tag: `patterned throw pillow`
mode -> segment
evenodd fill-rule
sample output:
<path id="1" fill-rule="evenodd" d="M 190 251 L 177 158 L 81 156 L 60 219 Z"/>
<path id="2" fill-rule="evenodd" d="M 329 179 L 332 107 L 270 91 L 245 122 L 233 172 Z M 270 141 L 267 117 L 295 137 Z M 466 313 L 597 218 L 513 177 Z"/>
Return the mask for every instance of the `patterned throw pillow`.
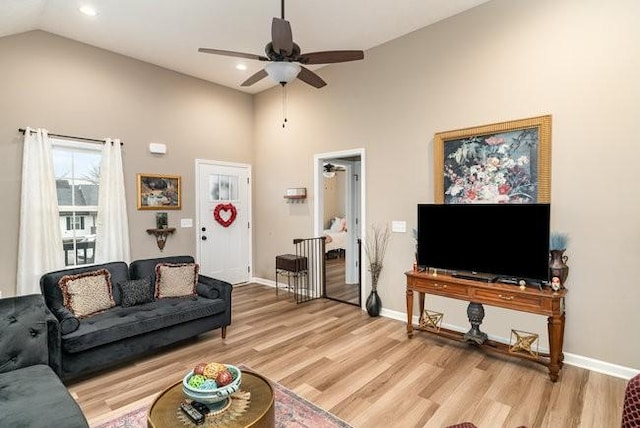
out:
<path id="1" fill-rule="evenodd" d="M 170 264 L 172 263 L 158 263 L 155 268 L 156 277 L 155 288 L 155 297 L 158 299 L 170 297 L 175 297 L 192 296 L 196 294 L 196 288 L 198 277 L 199 266 L 194 263 Z"/>
<path id="2" fill-rule="evenodd" d="M 75 316 L 79 318 L 84 318 L 115 306 L 115 302 L 112 293 L 110 272 L 104 269 L 94 271 L 86 272 L 75 275 L 65 275 L 60 279 L 58 284 L 62 292 L 63 298 L 63 305 Z"/>
<path id="3" fill-rule="evenodd" d="M 154 288 L 151 283 L 151 277 L 141 279 L 131 280 L 118 283 L 118 285 L 121 297 L 121 307 L 129 307 L 149 303 L 154 301 Z"/>

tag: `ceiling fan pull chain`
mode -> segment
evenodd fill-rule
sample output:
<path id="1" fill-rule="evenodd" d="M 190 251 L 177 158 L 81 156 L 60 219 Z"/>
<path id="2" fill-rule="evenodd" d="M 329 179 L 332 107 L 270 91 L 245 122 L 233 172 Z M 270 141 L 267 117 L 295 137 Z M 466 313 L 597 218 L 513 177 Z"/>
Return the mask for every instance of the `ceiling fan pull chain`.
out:
<path id="1" fill-rule="evenodd" d="M 287 121 L 287 92 L 286 85 L 282 84 L 282 103 L 283 121 L 282 126 L 284 129 Z"/>

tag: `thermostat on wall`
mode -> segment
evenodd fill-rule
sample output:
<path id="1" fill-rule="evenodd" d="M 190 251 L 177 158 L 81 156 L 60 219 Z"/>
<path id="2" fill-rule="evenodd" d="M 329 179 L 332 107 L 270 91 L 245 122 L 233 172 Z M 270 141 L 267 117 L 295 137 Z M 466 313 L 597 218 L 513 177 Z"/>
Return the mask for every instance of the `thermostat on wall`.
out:
<path id="1" fill-rule="evenodd" d="M 166 154 L 167 149 L 165 144 L 155 143 L 149 143 L 149 152 L 155 154 Z"/>

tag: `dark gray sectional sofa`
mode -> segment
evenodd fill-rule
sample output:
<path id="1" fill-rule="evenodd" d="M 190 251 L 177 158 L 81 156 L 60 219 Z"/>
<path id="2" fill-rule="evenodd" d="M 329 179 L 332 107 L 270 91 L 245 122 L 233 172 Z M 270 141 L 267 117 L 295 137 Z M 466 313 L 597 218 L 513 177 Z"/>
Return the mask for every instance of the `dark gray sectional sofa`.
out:
<path id="1" fill-rule="evenodd" d="M 88 428 L 87 422 L 80 408 L 49 364 L 48 337 L 57 335 L 58 322 L 46 308 L 42 295 L 34 294 L 23 296 L 0 299 L 0 427 L 24 428 Z"/>
<path id="2" fill-rule="evenodd" d="M 123 261 L 63 270 L 46 274 L 41 278 L 40 285 L 46 303 L 58 322 L 60 333 L 50 339 L 50 351 L 52 355 L 52 366 L 62 378 L 66 380 L 108 367 L 159 348 L 203 333 L 218 328 L 222 328 L 222 338 L 226 337 L 226 328 L 231 322 L 231 303 L 232 285 L 226 282 L 199 275 L 195 296 L 158 299 L 149 303 L 128 307 L 121 306 L 120 290 L 117 284 L 132 279 L 151 278 L 151 284 L 155 284 L 155 268 L 158 263 L 194 263 L 190 255 L 133 261 L 128 267 Z M 63 297 L 58 283 L 63 276 L 83 273 L 105 268 L 110 272 L 113 296 L 116 303 L 115 307 L 83 319 L 76 318 L 63 306 Z"/>

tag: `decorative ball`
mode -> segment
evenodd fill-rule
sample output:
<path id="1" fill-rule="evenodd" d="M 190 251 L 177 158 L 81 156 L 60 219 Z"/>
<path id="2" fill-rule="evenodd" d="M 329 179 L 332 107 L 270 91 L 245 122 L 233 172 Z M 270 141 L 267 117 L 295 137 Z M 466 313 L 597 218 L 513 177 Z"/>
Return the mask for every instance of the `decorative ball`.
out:
<path id="1" fill-rule="evenodd" d="M 207 363 L 202 363 L 204 362 L 197 364 L 194 369 L 194 374 L 201 375 L 205 374 L 204 373 L 205 368 L 207 365 Z"/>
<path id="2" fill-rule="evenodd" d="M 207 379 L 202 375 L 194 375 L 189 379 L 188 383 L 190 387 L 191 386 L 195 388 L 199 388 Z"/>
<path id="3" fill-rule="evenodd" d="M 224 364 L 216 363 L 210 363 L 205 366 L 203 374 L 206 377 L 210 379 L 214 379 L 215 380 L 220 372 L 227 370 L 225 365 Z"/>
<path id="4" fill-rule="evenodd" d="M 210 390 L 217 389 L 218 387 L 217 383 L 213 380 L 212 379 L 208 379 L 200 385 L 199 388 L 205 390 Z"/>
<path id="5" fill-rule="evenodd" d="M 225 369 L 224 371 L 220 372 L 216 378 L 216 382 L 219 386 L 223 386 L 227 385 L 233 381 L 233 376 L 230 372 L 229 370 Z"/>

